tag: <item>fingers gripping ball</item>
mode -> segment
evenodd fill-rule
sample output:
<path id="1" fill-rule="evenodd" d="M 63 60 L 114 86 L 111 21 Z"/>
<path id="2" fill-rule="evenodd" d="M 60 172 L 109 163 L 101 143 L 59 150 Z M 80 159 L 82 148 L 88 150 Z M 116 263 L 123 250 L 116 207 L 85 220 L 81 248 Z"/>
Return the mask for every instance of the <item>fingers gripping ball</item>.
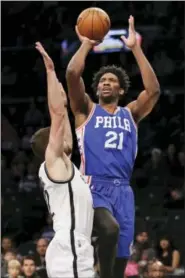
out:
<path id="1" fill-rule="evenodd" d="M 84 36 L 92 40 L 102 40 L 104 37 L 108 32 L 110 28 L 111 22 L 110 24 L 110 19 L 107 13 L 103 10 L 99 8 L 89 8 L 82 11 L 77 20 L 77 24 L 79 32 L 82 36 Z"/>

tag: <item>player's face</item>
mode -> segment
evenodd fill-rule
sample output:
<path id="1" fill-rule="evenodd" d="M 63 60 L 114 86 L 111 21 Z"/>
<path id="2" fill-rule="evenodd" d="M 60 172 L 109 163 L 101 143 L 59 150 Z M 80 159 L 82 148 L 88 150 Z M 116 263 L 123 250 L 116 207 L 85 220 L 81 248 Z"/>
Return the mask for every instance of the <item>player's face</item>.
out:
<path id="1" fill-rule="evenodd" d="M 120 96 L 123 95 L 124 91 L 120 87 L 120 85 L 118 77 L 112 73 L 105 73 L 100 79 L 97 89 L 97 94 L 102 101 L 106 103 L 110 103 L 114 102 L 119 99 Z"/>

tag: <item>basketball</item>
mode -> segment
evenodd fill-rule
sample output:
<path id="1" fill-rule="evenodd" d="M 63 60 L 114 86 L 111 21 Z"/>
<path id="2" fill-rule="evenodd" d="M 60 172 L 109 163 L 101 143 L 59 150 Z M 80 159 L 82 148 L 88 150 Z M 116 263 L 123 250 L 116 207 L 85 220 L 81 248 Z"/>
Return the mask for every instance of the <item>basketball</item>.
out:
<path id="1" fill-rule="evenodd" d="M 111 22 L 110 24 L 110 19 L 107 13 L 103 10 L 99 8 L 88 8 L 81 12 L 77 20 L 77 24 L 79 32 L 81 35 L 93 40 L 102 40 L 104 37 L 108 32 L 110 28 Z"/>

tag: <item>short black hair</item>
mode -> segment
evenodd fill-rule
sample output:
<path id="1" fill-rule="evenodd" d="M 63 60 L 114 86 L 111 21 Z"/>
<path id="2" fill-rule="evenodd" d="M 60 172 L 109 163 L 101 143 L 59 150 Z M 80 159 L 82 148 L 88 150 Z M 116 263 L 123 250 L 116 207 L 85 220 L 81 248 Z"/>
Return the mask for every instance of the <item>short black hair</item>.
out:
<path id="1" fill-rule="evenodd" d="M 107 73 L 111 73 L 117 76 L 118 80 L 119 80 L 120 86 L 124 91 L 126 93 L 127 93 L 130 86 L 130 81 L 129 77 L 124 69 L 115 65 L 111 65 L 107 66 L 104 66 L 100 68 L 98 72 L 96 72 L 93 78 L 92 89 L 93 87 L 94 92 L 96 92 L 99 81 L 104 74 Z"/>
<path id="2" fill-rule="evenodd" d="M 43 162 L 45 159 L 45 152 L 49 141 L 50 127 L 45 127 L 47 128 L 43 128 L 39 129 L 35 134 L 34 133 L 30 141 L 32 150 L 36 157 L 37 157 Z"/>
<path id="3" fill-rule="evenodd" d="M 22 266 L 26 260 L 30 260 L 34 262 L 35 266 L 36 264 L 35 259 L 33 255 L 26 255 L 28 256 L 24 256 L 22 260 Z"/>

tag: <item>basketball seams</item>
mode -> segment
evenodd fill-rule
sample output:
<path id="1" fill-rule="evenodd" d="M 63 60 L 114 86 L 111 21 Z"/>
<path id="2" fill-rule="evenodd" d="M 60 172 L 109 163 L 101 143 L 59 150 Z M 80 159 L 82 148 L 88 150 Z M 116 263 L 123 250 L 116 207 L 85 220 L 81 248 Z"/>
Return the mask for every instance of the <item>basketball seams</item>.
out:
<path id="1" fill-rule="evenodd" d="M 99 19 L 99 21 L 100 21 L 102 25 L 102 30 L 104 34 L 104 30 L 107 28 L 104 27 L 104 23 L 100 15 L 100 13 L 101 12 L 97 11 L 97 15 Z"/>
<path id="2" fill-rule="evenodd" d="M 77 22 L 77 26 L 78 24 L 80 28 L 80 25 L 82 27 L 83 22 L 84 24 L 84 20 L 86 20 L 90 13 L 90 10 L 89 10 L 84 18 L 83 16 L 82 19 L 81 23 L 79 22 L 80 18 L 79 19 Z"/>
<path id="3" fill-rule="evenodd" d="M 81 34 L 81 35 L 86 37 L 92 40 L 102 40 L 105 35 L 106 35 L 110 28 L 110 19 L 106 12 L 105 13 L 102 9 L 96 8 L 91 8 L 84 10 L 79 16 L 79 17 L 77 21 L 77 26 L 79 27 L 79 31 Z"/>

